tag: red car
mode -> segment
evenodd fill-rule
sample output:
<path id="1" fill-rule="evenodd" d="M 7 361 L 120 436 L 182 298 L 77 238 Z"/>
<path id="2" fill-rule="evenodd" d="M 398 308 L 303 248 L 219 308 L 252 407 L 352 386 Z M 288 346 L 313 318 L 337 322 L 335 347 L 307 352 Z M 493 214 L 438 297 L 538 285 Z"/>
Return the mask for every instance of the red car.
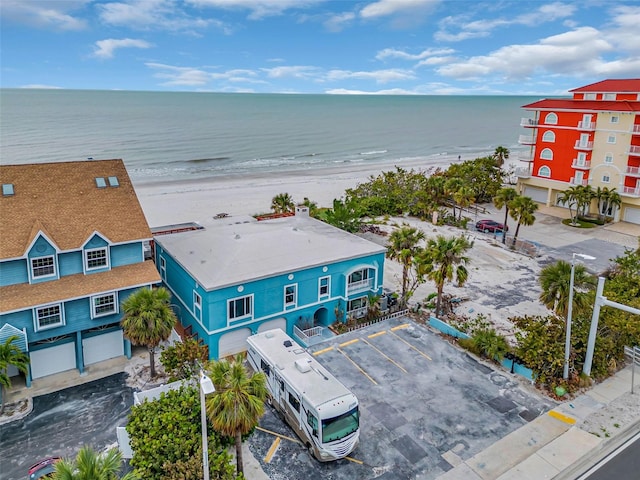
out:
<path id="1" fill-rule="evenodd" d="M 55 464 L 61 460 L 61 457 L 48 457 L 31 466 L 28 471 L 28 479 L 30 480 L 43 479 L 51 477 L 51 475 L 55 470 Z"/>
<path id="2" fill-rule="evenodd" d="M 486 220 L 481 220 L 477 222 L 475 226 L 477 231 L 481 231 L 485 233 L 493 233 L 495 232 L 500 233 L 508 231 L 508 225 L 506 228 L 504 224 L 488 219 L 484 219 Z"/>

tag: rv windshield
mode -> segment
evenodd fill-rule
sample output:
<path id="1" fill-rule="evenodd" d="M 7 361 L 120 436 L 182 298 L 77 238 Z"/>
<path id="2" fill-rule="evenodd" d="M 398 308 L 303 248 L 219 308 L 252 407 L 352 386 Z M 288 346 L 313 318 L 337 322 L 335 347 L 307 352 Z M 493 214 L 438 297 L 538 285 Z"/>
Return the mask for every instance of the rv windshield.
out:
<path id="1" fill-rule="evenodd" d="M 326 443 L 338 440 L 358 430 L 359 426 L 359 411 L 357 405 L 355 408 L 337 417 L 322 420 L 322 442 Z"/>

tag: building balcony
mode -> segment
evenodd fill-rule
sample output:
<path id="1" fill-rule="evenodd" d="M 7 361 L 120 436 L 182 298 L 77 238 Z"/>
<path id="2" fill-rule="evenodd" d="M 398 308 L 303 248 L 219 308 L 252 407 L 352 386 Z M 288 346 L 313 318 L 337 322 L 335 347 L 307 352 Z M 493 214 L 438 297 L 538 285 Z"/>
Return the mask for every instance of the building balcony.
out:
<path id="1" fill-rule="evenodd" d="M 532 135 L 520 135 L 518 141 L 519 144 L 527 145 L 531 145 L 535 144 L 535 137 Z"/>
<path id="2" fill-rule="evenodd" d="M 361 307 L 353 310 L 347 311 L 347 317 L 350 318 L 360 319 L 366 316 L 368 311 L 368 307 L 364 306 L 366 307 Z"/>
<path id="3" fill-rule="evenodd" d="M 521 121 L 520 126 L 525 127 L 537 127 L 539 123 L 538 120 L 533 119 L 529 118 L 522 118 Z"/>
<path id="4" fill-rule="evenodd" d="M 629 151 L 628 154 L 634 156 L 640 156 L 640 146 L 632 145 L 629 147 Z"/>
<path id="5" fill-rule="evenodd" d="M 527 167 L 525 168 L 516 168 L 514 172 L 515 176 L 519 178 L 529 178 L 531 177 L 531 173 L 529 168 Z"/>
<path id="6" fill-rule="evenodd" d="M 347 286 L 347 295 L 350 295 L 356 293 L 367 291 L 373 289 L 373 278 L 369 279 L 365 279 L 360 281 L 349 283 Z"/>
<path id="7" fill-rule="evenodd" d="M 640 135 L 640 125 L 632 125 L 631 132 L 632 134 L 636 135 Z"/>
<path id="8" fill-rule="evenodd" d="M 592 141 L 588 142 L 582 142 L 579 140 L 574 144 L 574 149 L 581 150 L 589 150 L 589 151 L 593 149 L 593 143 Z"/>
<path id="9" fill-rule="evenodd" d="M 569 183 L 572 185 L 576 185 L 587 186 L 588 184 L 588 179 L 577 179 L 576 177 L 572 177 Z"/>
<path id="10" fill-rule="evenodd" d="M 640 167 L 636 167 L 628 166 L 625 171 L 625 175 L 635 177 L 640 177 Z"/>
<path id="11" fill-rule="evenodd" d="M 572 162 L 572 163 L 571 167 L 575 169 L 588 170 L 591 168 L 591 161 L 589 161 L 579 160 L 574 158 Z"/>
<path id="12" fill-rule="evenodd" d="M 588 131 L 592 131 L 596 128 L 594 122 L 587 122 L 582 121 L 578 122 L 578 130 Z"/>
<path id="13" fill-rule="evenodd" d="M 528 151 L 526 152 L 518 152 L 518 158 L 517 156 L 518 161 L 527 162 L 533 162 L 534 160 L 534 152 Z"/>
<path id="14" fill-rule="evenodd" d="M 625 196 L 637 198 L 640 198 L 640 187 L 628 187 L 624 186 L 620 192 L 620 196 Z"/>

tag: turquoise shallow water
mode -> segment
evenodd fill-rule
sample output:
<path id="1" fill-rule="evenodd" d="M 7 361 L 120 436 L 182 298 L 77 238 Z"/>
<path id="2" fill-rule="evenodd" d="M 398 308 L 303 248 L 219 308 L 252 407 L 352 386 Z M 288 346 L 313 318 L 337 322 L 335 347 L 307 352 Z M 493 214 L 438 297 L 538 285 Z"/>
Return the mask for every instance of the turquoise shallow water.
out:
<path id="1" fill-rule="evenodd" d="M 141 181 L 190 179 L 223 175 L 323 168 L 348 163 L 393 161 L 402 166 L 402 159 L 424 159 L 425 167 L 443 155 L 452 156 L 491 152 L 500 144 L 517 151 L 517 138 L 522 132 L 519 119 L 527 114 L 520 108 L 538 97 L 496 96 L 358 96 L 99 91 L 1 89 L 0 94 L 0 162 L 5 163 L 26 163 L 101 158 L 123 158 L 134 180 Z"/>

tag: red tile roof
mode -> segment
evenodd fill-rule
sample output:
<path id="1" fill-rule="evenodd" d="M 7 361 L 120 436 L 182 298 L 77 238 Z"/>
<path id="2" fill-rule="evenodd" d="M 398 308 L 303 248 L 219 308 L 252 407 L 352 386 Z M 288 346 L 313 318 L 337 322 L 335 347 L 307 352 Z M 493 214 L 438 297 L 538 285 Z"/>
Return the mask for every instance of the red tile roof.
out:
<path id="1" fill-rule="evenodd" d="M 640 78 L 633 79 L 608 79 L 581 87 L 579 87 L 568 91 L 573 92 L 640 92 Z"/>
<path id="2" fill-rule="evenodd" d="M 525 105 L 521 108 L 532 110 L 566 110 L 589 111 L 609 111 L 632 112 L 636 112 L 640 113 L 640 101 L 592 101 L 565 99 L 544 99 L 533 103 Z"/>

